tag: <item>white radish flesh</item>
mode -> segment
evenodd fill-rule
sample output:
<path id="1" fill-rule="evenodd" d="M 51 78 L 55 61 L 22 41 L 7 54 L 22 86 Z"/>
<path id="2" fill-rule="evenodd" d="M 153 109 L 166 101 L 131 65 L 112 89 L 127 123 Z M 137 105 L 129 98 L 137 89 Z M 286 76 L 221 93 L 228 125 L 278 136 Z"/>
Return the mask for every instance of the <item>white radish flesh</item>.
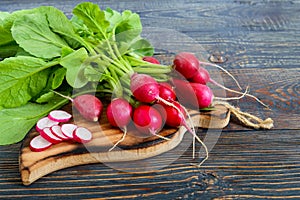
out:
<path id="1" fill-rule="evenodd" d="M 52 143 L 46 140 L 40 135 L 39 135 L 35 137 L 30 141 L 30 148 L 32 151 L 39 152 L 47 149 L 52 146 Z"/>
<path id="2" fill-rule="evenodd" d="M 92 133 L 87 129 L 83 127 L 78 127 L 78 128 L 74 130 L 73 135 L 73 140 L 75 140 L 75 141 L 80 143 L 84 143 L 88 142 L 92 140 Z"/>
<path id="3" fill-rule="evenodd" d="M 59 122 L 67 122 L 71 119 L 72 115 L 65 111 L 61 110 L 54 110 L 50 112 L 48 116 L 48 118 L 54 121 Z"/>
<path id="4" fill-rule="evenodd" d="M 54 121 L 47 117 L 43 117 L 45 118 L 41 118 L 40 121 L 39 119 L 36 125 L 36 130 L 39 132 L 41 132 L 44 128 L 49 127 L 56 125 L 60 124 L 59 123 L 59 122 Z"/>
<path id="5" fill-rule="evenodd" d="M 56 144 L 62 141 L 62 139 L 58 137 L 55 136 L 52 132 L 49 127 L 47 127 L 43 129 L 40 133 L 41 136 L 48 141 L 54 144 Z"/>
<path id="6" fill-rule="evenodd" d="M 77 130 L 77 126 L 74 124 L 63 124 L 61 127 L 62 134 L 68 138 L 71 139 L 73 139 L 73 133 L 76 128 Z"/>
<path id="7" fill-rule="evenodd" d="M 50 127 L 51 132 L 57 137 L 63 140 L 68 140 L 69 138 L 62 133 L 61 126 L 57 125 L 53 125 L 55 126 Z"/>

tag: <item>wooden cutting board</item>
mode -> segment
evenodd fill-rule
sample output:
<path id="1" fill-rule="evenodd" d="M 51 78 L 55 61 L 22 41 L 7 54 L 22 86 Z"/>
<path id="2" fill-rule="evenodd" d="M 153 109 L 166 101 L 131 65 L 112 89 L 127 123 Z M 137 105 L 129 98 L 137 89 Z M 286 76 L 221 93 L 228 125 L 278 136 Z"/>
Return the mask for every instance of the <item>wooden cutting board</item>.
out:
<path id="1" fill-rule="evenodd" d="M 108 151 L 114 143 L 121 139 L 123 132 L 116 128 L 112 128 L 107 121 L 103 114 L 99 122 L 90 122 L 83 119 L 77 114 L 73 112 L 74 122 L 76 125 L 88 128 L 93 134 L 93 139 L 89 143 L 83 144 L 68 142 L 63 142 L 54 145 L 42 152 L 34 152 L 30 150 L 29 145 L 31 139 L 39 133 L 34 128 L 30 131 L 24 140 L 20 150 L 19 163 L 21 178 L 24 185 L 29 185 L 40 178 L 55 171 L 74 166 L 96 163 L 113 162 L 125 162 L 144 159 L 156 156 L 171 150 L 180 144 L 186 131 L 184 127 L 164 129 L 159 133 L 171 140 L 164 140 L 155 136 L 147 138 L 139 137 L 138 132 L 129 128 L 128 133 L 123 141 L 113 151 Z M 230 111 L 222 105 L 216 105 L 216 110 L 207 112 L 199 112 L 192 110 L 189 111 L 192 120 L 195 127 L 208 128 L 223 128 L 229 123 Z M 71 106 L 69 105 L 63 108 L 72 114 Z M 125 147 L 126 151 L 121 150 Z"/>

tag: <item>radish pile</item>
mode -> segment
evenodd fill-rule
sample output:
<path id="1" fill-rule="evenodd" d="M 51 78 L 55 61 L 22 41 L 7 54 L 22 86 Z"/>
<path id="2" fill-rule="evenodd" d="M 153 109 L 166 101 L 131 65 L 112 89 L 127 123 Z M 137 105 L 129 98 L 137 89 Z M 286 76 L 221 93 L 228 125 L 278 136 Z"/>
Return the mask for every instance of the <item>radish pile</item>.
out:
<path id="1" fill-rule="evenodd" d="M 148 74 L 133 72 L 128 75 L 130 83 L 125 86 L 128 95 L 121 97 L 117 95 L 109 103 L 105 113 L 109 123 L 113 127 L 119 128 L 123 132 L 123 136 L 108 150 L 111 151 L 121 143 L 126 137 L 128 126 L 134 127 L 139 134 L 135 137 L 157 137 L 166 140 L 170 139 L 159 134 L 164 127 L 171 127 L 176 128 L 183 125 L 193 136 L 193 148 L 194 148 L 196 139 L 205 148 L 206 156 L 199 165 L 201 165 L 208 157 L 208 151 L 206 146 L 196 134 L 194 126 L 186 108 L 199 109 L 210 109 L 215 98 L 213 92 L 207 84 L 209 82 L 228 90 L 245 96 L 246 94 L 226 88 L 212 79 L 207 71 L 200 65 L 214 65 L 212 64 L 200 62 L 193 53 L 183 52 L 176 55 L 173 61 L 173 72 L 168 75 L 169 77 L 167 81 L 159 81 Z M 41 151 L 47 149 L 52 145 L 67 140 L 83 143 L 89 142 L 92 138 L 92 133 L 87 129 L 83 127 L 78 127 L 71 123 L 66 123 L 71 119 L 72 115 L 61 110 L 54 110 L 46 117 L 39 120 L 36 125 L 36 129 L 40 134 L 31 140 L 30 147 L 33 151 Z M 103 105 L 100 99 L 92 95 L 86 94 L 80 95 L 72 98 L 53 91 L 53 92 L 70 100 L 74 106 L 84 118 L 90 121 L 97 122 L 103 110 Z M 153 57 L 148 56 L 142 58 L 143 61 L 151 63 L 155 65 L 160 65 L 159 61 Z M 193 157 L 194 158 L 195 150 L 193 149 Z"/>
<path id="2" fill-rule="evenodd" d="M 65 111 L 61 110 L 54 110 L 49 113 L 47 117 L 41 118 L 36 124 L 36 129 L 40 134 L 36 136 L 30 141 L 30 148 L 32 151 L 39 152 L 47 149 L 53 145 L 53 144 L 57 144 L 63 141 L 74 141 L 80 143 L 84 143 L 88 142 L 92 140 L 92 133 L 88 129 L 83 127 L 79 127 L 72 123 L 68 123 L 72 117 L 72 115 Z"/>

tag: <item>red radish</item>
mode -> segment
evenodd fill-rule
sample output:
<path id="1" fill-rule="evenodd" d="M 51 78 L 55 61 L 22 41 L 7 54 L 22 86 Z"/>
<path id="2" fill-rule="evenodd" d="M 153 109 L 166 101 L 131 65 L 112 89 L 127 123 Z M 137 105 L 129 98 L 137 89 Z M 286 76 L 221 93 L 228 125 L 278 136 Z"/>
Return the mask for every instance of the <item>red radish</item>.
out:
<path id="1" fill-rule="evenodd" d="M 98 122 L 99 117 L 102 112 L 103 108 L 103 105 L 101 101 L 96 97 L 92 95 L 86 94 L 85 95 L 81 95 L 76 97 L 73 102 L 73 103 L 75 107 L 80 113 L 82 116 L 88 120 L 96 122 L 97 120 Z"/>
<path id="2" fill-rule="evenodd" d="M 31 150 L 36 152 L 40 152 L 47 149 L 52 146 L 52 143 L 43 138 L 41 135 L 39 135 L 35 137 L 30 141 L 30 145 L 29 146 Z"/>
<path id="3" fill-rule="evenodd" d="M 53 134 L 54 135 L 59 138 L 63 140 L 68 140 L 69 138 L 67 137 L 62 133 L 61 126 L 57 125 L 53 125 L 55 126 L 50 127 L 50 129 Z"/>
<path id="4" fill-rule="evenodd" d="M 86 143 L 92 140 L 92 134 L 87 128 L 81 127 L 76 128 L 73 132 L 73 140 L 80 143 Z"/>
<path id="5" fill-rule="evenodd" d="M 196 74 L 199 67 L 199 61 L 194 54 L 187 52 L 181 52 L 176 55 L 173 61 L 173 65 L 175 70 L 182 74 L 184 77 L 188 79 L 191 78 Z"/>
<path id="6" fill-rule="evenodd" d="M 147 56 L 143 57 L 143 60 L 153 64 L 160 64 L 160 62 L 155 58 L 151 56 Z"/>
<path id="7" fill-rule="evenodd" d="M 50 112 L 48 116 L 48 118 L 54 121 L 59 122 L 67 122 L 71 119 L 72 115 L 65 111 L 61 110 L 54 110 Z"/>
<path id="8" fill-rule="evenodd" d="M 166 105 L 163 105 L 163 107 L 166 113 L 166 125 L 173 127 L 183 126 L 187 127 L 186 120 L 185 121 L 186 115 L 185 110 L 183 108 L 178 102 L 173 102 L 174 104 L 178 109 L 175 109 L 174 107 Z M 182 111 L 179 114 L 178 110 Z"/>
<path id="9" fill-rule="evenodd" d="M 45 139 L 51 143 L 56 144 L 62 141 L 62 139 L 54 135 L 51 131 L 49 127 L 47 127 L 43 129 L 40 133 L 41 136 Z"/>
<path id="10" fill-rule="evenodd" d="M 71 139 L 73 139 L 73 133 L 76 128 L 78 128 L 77 125 L 73 124 L 63 124 L 61 127 L 62 134 L 68 138 Z"/>
<path id="11" fill-rule="evenodd" d="M 108 105 L 106 113 L 109 123 L 113 126 L 118 127 L 122 129 L 122 128 L 126 127 L 131 120 L 132 112 L 132 107 L 127 100 L 120 98 L 115 98 L 117 99 L 113 99 L 109 105 Z"/>
<path id="12" fill-rule="evenodd" d="M 206 84 L 209 82 L 225 90 L 233 93 L 240 94 L 244 96 L 248 96 L 253 98 L 264 106 L 269 107 L 261 101 L 256 97 L 250 94 L 239 92 L 226 87 L 221 84 L 220 84 L 211 78 L 209 73 L 208 72 L 205 68 L 201 67 L 201 65 L 206 65 L 216 67 L 220 69 L 230 76 L 236 83 L 240 90 L 241 88 L 237 80 L 226 70 L 222 67 L 218 65 L 211 63 L 200 61 L 197 58 L 194 54 L 187 52 L 181 52 L 175 56 L 175 58 L 173 62 L 174 64 L 174 68 L 179 72 L 186 78 L 190 80 L 192 82 L 194 82 L 202 84 Z"/>
<path id="13" fill-rule="evenodd" d="M 160 130 L 161 130 L 163 125 L 162 122 L 162 118 L 159 112 L 154 108 L 148 105 L 140 105 L 134 110 L 133 117 L 134 124 L 135 126 L 138 130 L 140 132 L 146 136 L 150 136 L 155 135 L 161 138 L 168 140 L 169 139 L 159 135 L 158 134 Z"/>
<path id="14" fill-rule="evenodd" d="M 55 121 L 52 120 L 47 117 L 43 117 L 45 118 L 42 118 L 39 120 L 38 121 L 36 124 L 36 130 L 39 132 L 41 132 L 44 128 L 53 126 L 59 124 L 59 122 Z"/>
<path id="15" fill-rule="evenodd" d="M 176 95 L 174 90 L 170 84 L 166 82 L 162 82 L 160 83 L 159 84 L 159 96 L 165 100 L 171 102 L 175 101 L 176 99 Z"/>
<path id="16" fill-rule="evenodd" d="M 181 103 L 188 104 L 194 108 L 205 108 L 210 106 L 213 100 L 213 93 L 211 89 L 207 86 L 202 84 L 196 83 L 191 83 L 187 81 L 174 78 L 172 81 L 175 87 L 175 89 L 178 98 Z"/>
<path id="17" fill-rule="evenodd" d="M 132 115 L 133 110 L 132 107 L 128 101 L 124 99 L 120 98 L 115 98 L 117 99 L 113 99 L 109 105 L 108 105 L 106 113 L 107 118 L 110 124 L 115 127 L 119 127 L 124 133 L 121 139 L 114 144 L 112 148 L 109 149 L 109 151 L 113 150 L 117 145 L 125 139 L 127 132 L 127 125 L 130 123 Z"/>
<path id="18" fill-rule="evenodd" d="M 205 69 L 202 67 L 200 65 L 197 71 L 198 72 L 193 75 L 195 76 L 192 76 L 189 80 L 189 81 L 202 84 L 207 84 L 207 83 L 212 81 L 212 79 L 210 77 L 209 72 Z"/>
<path id="19" fill-rule="evenodd" d="M 84 118 L 90 121 L 94 121 L 94 122 L 98 121 L 103 109 L 103 105 L 101 101 L 96 97 L 94 95 L 86 94 L 81 95 L 76 97 L 73 99 L 71 97 L 63 95 L 55 91 L 52 91 L 55 93 L 63 97 L 68 99 L 72 102 L 74 106 Z"/>
<path id="20" fill-rule="evenodd" d="M 139 101 L 145 103 L 155 103 L 153 102 L 158 101 L 161 103 L 167 104 L 168 105 L 172 105 L 172 103 L 164 99 L 159 96 L 160 92 L 158 83 L 153 77 L 149 76 L 151 75 L 134 73 L 131 77 L 131 79 L 130 88 L 132 92 L 134 97 Z"/>
<path id="21" fill-rule="evenodd" d="M 134 73 L 131 77 L 131 79 L 130 88 L 135 98 L 139 101 L 146 103 L 151 103 L 159 99 L 159 86 L 155 79 L 149 75 L 143 74 Z"/>

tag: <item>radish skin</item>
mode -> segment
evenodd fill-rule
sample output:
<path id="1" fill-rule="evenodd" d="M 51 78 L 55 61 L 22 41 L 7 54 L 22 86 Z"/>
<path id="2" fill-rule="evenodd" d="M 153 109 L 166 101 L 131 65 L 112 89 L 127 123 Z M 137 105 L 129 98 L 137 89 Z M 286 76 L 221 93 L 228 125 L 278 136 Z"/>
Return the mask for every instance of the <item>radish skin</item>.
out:
<path id="1" fill-rule="evenodd" d="M 159 83 L 159 96 L 163 99 L 167 101 L 172 102 L 176 100 L 176 94 L 173 88 L 170 84 L 166 82 L 161 82 L 163 83 Z"/>
<path id="2" fill-rule="evenodd" d="M 143 60 L 150 63 L 155 64 L 160 64 L 160 62 L 155 58 L 151 56 L 146 56 L 142 58 L 144 59 Z"/>
<path id="3" fill-rule="evenodd" d="M 123 132 L 123 134 L 122 138 L 115 143 L 109 150 L 110 151 L 111 151 L 120 143 L 125 139 L 127 132 L 127 125 L 132 121 L 132 117 L 133 109 L 129 102 L 124 99 L 120 98 L 115 98 L 117 99 L 113 99 L 107 108 L 106 115 L 109 122 L 112 126 L 120 128 Z"/>
<path id="4" fill-rule="evenodd" d="M 97 122 L 101 114 L 103 109 L 103 105 L 100 99 L 99 99 L 93 95 L 88 94 L 80 95 L 76 97 L 73 99 L 70 97 L 59 93 L 53 90 L 51 90 L 55 93 L 63 97 L 68 99 L 72 102 L 74 106 L 82 116 L 86 119 L 90 121 Z"/>
<path id="5" fill-rule="evenodd" d="M 134 124 L 137 129 L 138 130 L 147 137 L 153 136 L 154 135 L 163 139 L 168 140 L 170 138 L 166 138 L 158 134 L 160 130 L 161 130 L 163 125 L 162 122 L 162 118 L 159 112 L 154 108 L 148 105 L 140 105 L 134 110 L 133 117 Z"/>
<path id="6" fill-rule="evenodd" d="M 199 67 L 199 61 L 194 54 L 187 52 L 181 52 L 176 55 L 173 61 L 173 65 L 174 69 L 184 76 L 187 79 L 191 78 L 196 74 Z"/>
<path id="7" fill-rule="evenodd" d="M 30 142 L 29 146 L 31 150 L 32 151 L 36 152 L 40 152 L 45 150 L 51 147 L 52 145 L 52 143 L 43 138 L 41 135 L 37 135 L 39 136 L 34 137 Z"/>

